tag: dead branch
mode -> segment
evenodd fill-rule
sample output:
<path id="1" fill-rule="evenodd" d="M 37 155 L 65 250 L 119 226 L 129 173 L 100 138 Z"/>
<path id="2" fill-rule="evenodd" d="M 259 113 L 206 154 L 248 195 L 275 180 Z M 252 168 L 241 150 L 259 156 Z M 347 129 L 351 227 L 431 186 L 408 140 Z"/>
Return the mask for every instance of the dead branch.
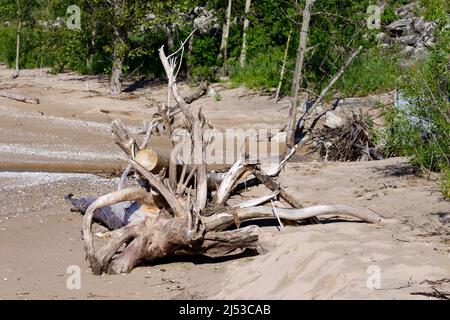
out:
<path id="1" fill-rule="evenodd" d="M 209 86 L 208 82 L 207 81 L 203 81 L 198 88 L 196 92 L 195 92 L 189 96 L 184 98 L 184 101 L 188 104 L 190 104 L 196 100 L 197 100 L 206 94 L 208 90 Z"/>
<path id="2" fill-rule="evenodd" d="M 313 104 L 309 109 L 305 110 L 304 114 L 302 115 L 297 124 L 295 130 L 297 133 L 302 131 L 304 126 L 305 120 L 308 115 L 313 110 L 320 104 L 327 93 L 339 79 L 343 74 L 348 67 L 352 62 L 356 56 L 360 53 L 363 47 L 361 45 L 349 58 L 346 62 L 340 69 L 337 73 L 331 80 L 328 85 L 324 88 L 320 94 L 315 100 Z"/>
<path id="3" fill-rule="evenodd" d="M 381 153 L 377 149 L 374 138 L 371 134 L 372 131 L 366 118 L 360 115 L 353 114 L 350 118 L 346 119 L 345 123 L 341 127 L 335 128 L 331 128 L 325 127 L 312 132 L 306 144 L 311 150 L 317 151 L 328 160 L 335 161 L 361 161 L 378 160 L 382 159 Z"/>
<path id="4" fill-rule="evenodd" d="M 394 221 L 385 219 L 376 213 L 368 209 L 360 207 L 356 207 L 345 205 L 321 205 L 298 209 L 276 208 L 279 218 L 284 220 L 297 221 L 319 216 L 322 215 L 346 215 L 358 218 L 369 223 L 389 223 Z M 242 208 L 234 209 L 234 215 L 230 212 L 222 212 L 208 217 L 204 217 L 203 221 L 207 230 L 223 230 L 235 224 L 235 216 L 236 214 L 241 222 L 257 219 L 277 218 L 275 217 L 272 207 L 258 206 L 256 207 Z"/>
<path id="5" fill-rule="evenodd" d="M 215 197 L 213 201 L 216 204 L 224 204 L 228 199 L 232 190 L 235 185 L 237 181 L 245 171 L 249 170 L 251 166 L 245 159 L 241 157 L 230 169 L 225 175 L 218 189 Z"/>

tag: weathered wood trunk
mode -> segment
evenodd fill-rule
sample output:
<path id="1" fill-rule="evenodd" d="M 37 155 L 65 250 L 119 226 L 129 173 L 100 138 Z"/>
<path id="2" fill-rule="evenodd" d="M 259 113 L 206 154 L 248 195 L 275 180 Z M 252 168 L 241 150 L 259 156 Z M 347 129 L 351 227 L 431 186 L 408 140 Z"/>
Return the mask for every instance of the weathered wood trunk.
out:
<path id="1" fill-rule="evenodd" d="M 22 26 L 20 4 L 19 0 L 16 0 L 17 10 L 17 16 L 18 22 L 16 40 L 16 55 L 15 68 L 15 72 L 12 76 L 13 79 L 19 77 L 20 67 L 20 56 L 21 36 Z"/>
<path id="2" fill-rule="evenodd" d="M 125 43 L 121 33 L 118 21 L 122 13 L 123 8 L 122 7 L 123 5 L 122 0 L 114 0 L 112 4 L 113 4 L 113 11 L 114 9 L 112 25 L 113 23 L 113 61 L 111 78 L 110 83 L 110 91 L 111 95 L 119 95 L 122 91 L 122 85 L 123 63 L 123 59 L 125 47 Z"/>
<path id="3" fill-rule="evenodd" d="M 245 66 L 247 49 L 247 30 L 249 26 L 249 21 L 248 17 L 251 5 L 251 0 L 246 0 L 245 7 L 245 18 L 244 22 L 243 31 L 242 45 L 240 59 L 240 65 L 242 69 Z"/>
<path id="4" fill-rule="evenodd" d="M 192 60 L 194 45 L 195 34 L 193 34 L 189 40 L 188 45 L 187 59 L 186 68 L 186 76 L 188 81 L 191 81 L 192 79 Z"/>
<path id="5" fill-rule="evenodd" d="M 117 95 L 121 93 L 122 91 L 122 79 L 123 61 L 121 56 L 120 47 L 121 41 L 119 40 L 119 36 L 115 35 L 114 43 L 113 64 L 112 70 L 110 87 L 111 89 L 111 95 Z"/>
<path id="6" fill-rule="evenodd" d="M 224 71 L 225 75 L 227 75 L 227 70 L 226 63 L 228 59 L 228 41 L 231 22 L 231 18 L 232 0 L 228 0 L 228 4 L 224 23 L 223 28 L 222 38 L 220 48 L 220 52 L 218 58 L 219 59 L 223 59 L 224 65 L 223 63 Z"/>
<path id="7" fill-rule="evenodd" d="M 289 33 L 288 38 L 286 44 L 282 65 L 280 73 L 280 78 L 276 93 L 276 98 L 275 102 L 279 102 L 278 101 L 280 97 L 281 90 L 284 78 L 286 65 L 289 51 L 289 47 L 291 38 L 292 30 Z"/>
<path id="8" fill-rule="evenodd" d="M 303 13 L 303 18 L 298 49 L 297 52 L 296 62 L 293 81 L 291 91 L 291 98 L 288 119 L 287 123 L 287 127 L 286 146 L 287 144 L 286 152 L 290 151 L 294 144 L 294 139 L 296 120 L 296 116 L 298 104 L 298 99 L 302 76 L 302 71 L 304 58 L 306 50 L 312 6 L 315 0 L 306 0 L 306 4 Z"/>

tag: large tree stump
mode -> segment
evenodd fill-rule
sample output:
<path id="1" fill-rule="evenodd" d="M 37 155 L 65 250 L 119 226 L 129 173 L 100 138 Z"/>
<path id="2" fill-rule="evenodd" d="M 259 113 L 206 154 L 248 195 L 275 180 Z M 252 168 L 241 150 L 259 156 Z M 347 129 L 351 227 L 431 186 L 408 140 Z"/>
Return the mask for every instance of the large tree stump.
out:
<path id="1" fill-rule="evenodd" d="M 220 256 L 247 249 L 255 250 L 259 248 L 258 237 L 261 229 L 250 222 L 259 219 L 271 219 L 295 221 L 314 218 L 326 214 L 342 214 L 355 217 L 370 223 L 383 223 L 390 222 L 371 210 L 343 205 L 325 205 L 302 208 L 301 204 L 276 182 L 277 177 L 296 150 L 296 145 L 271 172 L 266 172 L 258 160 L 250 161 L 242 157 L 224 173 L 208 172 L 205 149 L 213 140 L 203 135 L 205 128 L 211 126 L 201 112 L 194 115 L 178 92 L 175 73 L 176 65 L 174 55 L 167 57 L 161 47 L 159 54 L 169 80 L 169 103 L 172 95 L 183 116 L 188 133 L 185 138 L 194 147 L 188 159 L 184 159 L 182 164 L 177 164 L 169 159 L 159 168 L 148 171 L 135 156 L 137 151 L 145 147 L 153 130 L 148 130 L 141 146 L 136 145 L 136 140 L 121 121 L 113 121 L 112 128 L 115 142 L 128 157 L 129 168 L 137 173 L 140 186 L 122 189 L 95 199 L 89 198 L 77 200 L 71 196 L 67 197 L 78 211 L 84 212 L 83 227 L 83 236 L 86 255 L 94 274 L 111 273 L 128 273 L 136 266 L 142 263 L 177 255 L 197 255 Z M 242 180 L 253 176 L 274 193 L 232 207 L 227 205 L 228 200 Z M 281 197 L 294 208 L 278 208 L 260 205 L 276 197 Z M 173 130 L 167 124 L 175 114 L 168 108 L 161 108 L 159 112 L 165 112 L 160 121 L 166 122 L 166 130 L 173 135 Z M 104 224 L 110 231 L 93 235 L 92 225 L 94 220 Z M 240 223 L 246 221 L 251 225 L 240 229 Z"/>

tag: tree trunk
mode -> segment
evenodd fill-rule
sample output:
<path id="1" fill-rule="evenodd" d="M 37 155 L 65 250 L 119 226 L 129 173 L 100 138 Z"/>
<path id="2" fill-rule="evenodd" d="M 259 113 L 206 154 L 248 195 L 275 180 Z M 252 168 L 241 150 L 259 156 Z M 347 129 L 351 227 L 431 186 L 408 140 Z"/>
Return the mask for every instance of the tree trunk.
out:
<path id="1" fill-rule="evenodd" d="M 220 48 L 220 52 L 218 58 L 223 58 L 225 75 L 227 74 L 226 62 L 228 58 L 227 54 L 228 44 L 229 33 L 231 20 L 231 16 L 232 0 L 228 0 L 228 5 L 225 19 L 223 29 L 222 39 Z"/>
<path id="2" fill-rule="evenodd" d="M 280 96 L 282 85 L 284 78 L 285 71 L 287 60 L 289 50 L 289 46 L 292 32 L 292 29 L 289 33 L 286 45 L 283 62 L 282 61 L 282 66 L 280 74 L 280 79 L 277 90 L 276 94 L 276 98 L 275 102 L 277 102 Z"/>
<path id="3" fill-rule="evenodd" d="M 165 26 L 167 37 L 167 42 L 168 52 L 169 54 L 173 53 L 174 49 L 174 40 L 172 27 L 171 25 L 167 25 Z"/>
<path id="4" fill-rule="evenodd" d="M 186 65 L 187 65 L 186 76 L 187 74 L 187 79 L 190 81 L 192 78 L 192 62 L 193 50 L 194 40 L 195 34 L 193 34 L 189 40 L 188 45 L 188 51 L 187 53 L 188 57 Z"/>
<path id="5" fill-rule="evenodd" d="M 122 73 L 123 63 L 120 51 L 120 43 L 119 45 L 120 40 L 118 40 L 116 35 L 115 34 L 114 44 L 113 65 L 111 79 L 111 95 L 117 95 L 121 93 L 122 91 L 122 82 L 121 84 Z"/>
<path id="6" fill-rule="evenodd" d="M 311 13 L 312 6 L 315 0 L 306 0 L 306 4 L 304 9 L 303 14 L 302 28 L 301 28 L 299 45 L 297 53 L 296 64 L 295 68 L 294 77 L 291 90 L 291 100 L 287 125 L 286 148 L 286 153 L 288 153 L 294 144 L 294 130 L 296 123 L 296 116 L 298 101 L 300 84 L 301 84 L 303 62 L 306 49 Z"/>
<path id="7" fill-rule="evenodd" d="M 113 2 L 114 15 L 113 20 L 113 62 L 111 79 L 110 84 L 111 91 L 111 95 L 119 95 L 122 91 L 122 85 L 123 61 L 124 41 L 120 33 L 119 26 L 117 21 L 121 14 L 122 6 L 122 1 L 117 0 Z"/>
<path id="8" fill-rule="evenodd" d="M 250 10 L 251 4 L 251 0 L 246 0 L 245 9 L 245 18 L 243 30 L 243 36 L 241 53 L 240 58 L 240 65 L 242 69 L 245 65 L 246 57 L 247 46 L 246 42 L 247 32 L 249 25 L 248 15 Z"/>
<path id="9" fill-rule="evenodd" d="M 18 24 L 17 29 L 16 48 L 16 57 L 15 72 L 12 77 L 13 78 L 17 78 L 19 75 L 20 65 L 19 67 L 20 57 L 20 36 L 22 27 L 22 23 L 20 13 L 20 4 L 19 0 L 16 0 L 17 8 L 17 12 Z"/>

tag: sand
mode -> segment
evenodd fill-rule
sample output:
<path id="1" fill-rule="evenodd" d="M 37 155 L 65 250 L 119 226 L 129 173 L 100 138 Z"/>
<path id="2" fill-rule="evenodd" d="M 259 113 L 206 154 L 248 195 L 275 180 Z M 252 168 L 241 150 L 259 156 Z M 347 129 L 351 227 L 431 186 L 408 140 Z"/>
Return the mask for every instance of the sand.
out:
<path id="1" fill-rule="evenodd" d="M 373 162 L 347 163 L 324 163 L 311 160 L 290 163 L 281 176 L 281 182 L 304 205 L 345 203 L 368 207 L 387 217 L 398 219 L 398 224 L 385 226 L 368 225 L 346 217 L 330 217 L 319 225 L 286 226 L 280 231 L 274 225 L 265 226 L 261 237 L 265 254 L 257 256 L 244 255 L 222 259 L 180 258 L 137 268 L 127 275 L 111 276 L 93 276 L 85 259 L 81 234 L 82 216 L 70 211 L 70 206 L 63 199 L 66 194 L 98 196 L 116 189 L 117 179 L 112 178 L 124 165 L 120 149 L 112 143 L 109 126 L 111 119 L 121 118 L 134 130 L 139 129 L 144 119 L 151 119 L 165 95 L 165 85 L 154 83 L 118 98 L 108 97 L 107 79 L 102 77 L 83 77 L 72 74 L 50 75 L 38 70 L 24 71 L 18 80 L 8 79 L 11 71 L 0 66 L 0 90 L 6 89 L 39 98 L 42 104 L 31 105 L 0 98 L 0 299 L 159 299 L 182 298 L 357 299 L 430 299 L 423 295 L 411 295 L 415 292 L 449 291 L 450 266 L 449 229 L 450 203 L 442 198 L 435 177 L 423 177 L 416 174 L 403 158 L 396 158 Z M 240 88 L 227 88 L 214 84 L 222 99 L 207 95 L 194 103 L 193 108 L 202 108 L 208 119 L 219 128 L 282 128 L 288 103 L 286 99 L 277 104 L 271 99 Z M 79 266 L 81 273 L 81 290 L 70 290 L 67 286 L 69 266 Z M 269 192 L 259 185 L 230 200 L 233 204 Z M 182 92 L 187 94 L 193 90 L 181 84 Z"/>

